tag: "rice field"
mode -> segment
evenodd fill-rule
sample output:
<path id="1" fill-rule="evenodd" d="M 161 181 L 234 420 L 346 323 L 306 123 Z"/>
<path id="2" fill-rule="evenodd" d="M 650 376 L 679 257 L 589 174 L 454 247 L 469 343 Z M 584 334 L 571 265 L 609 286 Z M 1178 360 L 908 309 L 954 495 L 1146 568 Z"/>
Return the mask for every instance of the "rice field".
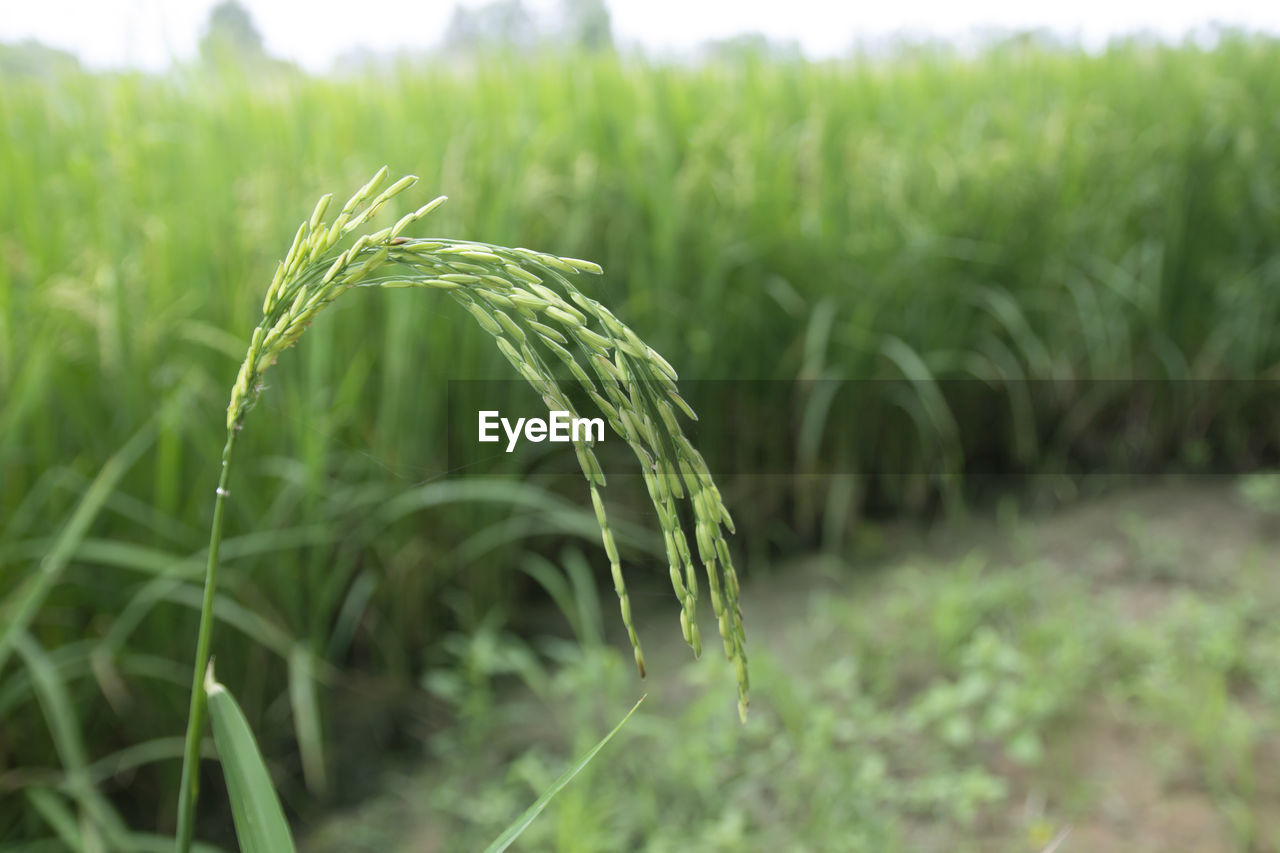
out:
<path id="1" fill-rule="evenodd" d="M 924 52 L 881 61 L 789 62 L 758 60 L 684 67 L 603 56 L 415 67 L 350 78 L 103 75 L 0 81 L 0 621 L 11 623 L 39 571 L 61 577 L 0 669 L 0 845 L 50 838 L 64 816 L 125 832 L 171 833 L 205 548 L 229 391 L 277 262 L 321 192 L 360 185 L 379 165 L 418 175 L 426 196 L 449 195 L 422 236 L 531 247 L 603 266 L 587 290 L 673 363 L 683 380 L 880 380 L 903 388 L 897 429 L 875 428 L 799 397 L 776 401 L 732 436 L 698 436 L 712 472 L 736 465 L 722 489 L 739 524 L 745 574 L 774 556 L 847 543 L 864 510 L 961 512 L 972 496 L 959 473 L 974 446 L 1002 471 L 1037 473 L 1048 427 L 976 416 L 938 392 L 950 381 L 983 380 L 1012 400 L 1027 380 L 1055 380 L 1069 389 L 1049 415 L 1080 420 L 1064 452 L 1072 460 L 1138 424 L 1156 440 L 1147 467 L 1247 470 L 1275 461 L 1280 439 L 1267 384 L 1201 399 L 1200 429 L 1187 433 L 1185 412 L 1157 396 L 1135 414 L 1127 398 L 1083 395 L 1090 380 L 1157 380 L 1156 388 L 1230 379 L 1280 381 L 1280 43 L 1231 34 L 1213 48 L 1119 44 L 1099 54 L 1008 46 L 971 58 Z M 538 581 L 511 568 L 572 538 L 598 549 L 599 534 L 578 480 L 451 478 L 441 452 L 448 380 L 509 378 L 510 367 L 458 306 L 411 291 L 352 294 L 325 313 L 273 371 L 239 450 L 244 460 L 227 512 L 217 660 L 278 770 L 290 809 L 327 796 L 315 778 L 305 794 L 301 755 L 326 753 L 335 734 L 296 720 L 327 717 L 327 689 L 342 672 L 366 672 L 406 685 L 450 657 L 441 639 L 498 618 L 518 620 Z M 657 588 L 668 582 L 660 538 L 625 482 L 605 494 L 622 556 Z M 784 472 L 804 465 L 804 443 L 778 438 L 782 422 L 820 432 L 823 451 L 868 478 L 745 475 L 734 448 L 757 447 L 762 469 Z M 935 474 L 918 488 L 873 475 L 907 469 Z"/>

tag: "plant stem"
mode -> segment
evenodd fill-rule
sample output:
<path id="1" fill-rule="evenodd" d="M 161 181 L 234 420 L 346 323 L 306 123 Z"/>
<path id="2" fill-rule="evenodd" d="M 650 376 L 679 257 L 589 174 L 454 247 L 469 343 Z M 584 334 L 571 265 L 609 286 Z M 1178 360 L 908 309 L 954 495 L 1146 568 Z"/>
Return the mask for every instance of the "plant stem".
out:
<path id="1" fill-rule="evenodd" d="M 213 621 L 213 607 L 216 593 L 219 550 L 222 532 L 223 510 L 228 491 L 230 465 L 239 422 L 228 433 L 222 455 L 221 472 L 217 489 L 211 526 L 207 565 L 198 633 L 178 806 L 178 826 L 176 850 L 180 853 L 188 853 L 193 839 L 196 801 L 198 797 L 198 784 L 200 752 L 206 709 L 206 699 L 203 687 L 205 671 L 209 661 Z"/>

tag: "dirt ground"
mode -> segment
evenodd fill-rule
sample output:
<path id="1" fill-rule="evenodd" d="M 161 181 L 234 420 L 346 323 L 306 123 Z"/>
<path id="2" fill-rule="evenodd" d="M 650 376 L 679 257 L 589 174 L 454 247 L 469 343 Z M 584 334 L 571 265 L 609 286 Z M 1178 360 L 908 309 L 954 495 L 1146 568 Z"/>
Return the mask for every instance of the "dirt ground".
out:
<path id="1" fill-rule="evenodd" d="M 1280 516 L 1242 497 L 1239 481 L 1220 477 L 1127 486 L 1040 514 L 997 512 L 923 530 L 912 525 L 882 525 L 861 535 L 875 543 L 855 557 L 811 557 L 756 574 L 742 589 L 752 638 L 769 638 L 770 650 L 785 660 L 790 642 L 804 642 L 804 627 L 816 598 L 844 596 L 872 609 L 904 564 L 934 565 L 942 573 L 977 551 L 994 572 L 1037 564 L 1051 576 L 1072 576 L 1075 599 L 1137 629 L 1180 619 L 1179 601 L 1246 602 L 1262 588 L 1280 594 Z M 1029 767 L 995 755 L 988 765 L 1007 785 L 1009 797 L 958 836 L 944 821 L 908 819 L 905 830 L 906 849 L 929 851 L 1112 851 L 1128 853 L 1276 850 L 1280 844 L 1280 716 L 1250 685 L 1230 693 L 1258 722 L 1243 763 L 1254 768 L 1248 784 L 1209 784 L 1202 756 L 1213 751 L 1213 731 L 1192 745 L 1176 720 L 1154 721 L 1103 685 L 1045 737 L 1045 760 Z M 696 693 L 675 674 L 688 664 L 688 654 L 666 620 L 646 627 L 640 610 L 651 674 L 647 687 L 660 703 L 678 708 Z M 396 834 L 413 840 L 407 849 L 449 849 L 423 820 L 411 820 Z M 516 739 L 534 743 L 549 735 L 533 724 Z M 1194 690 L 1179 689 L 1172 700 L 1197 702 Z"/>
<path id="2" fill-rule="evenodd" d="M 1209 598 L 1236 594 L 1240 567 L 1246 563 L 1274 573 L 1274 588 L 1280 588 L 1280 515 L 1262 511 L 1243 498 L 1235 478 L 1196 477 L 1185 480 L 1124 486 L 1063 508 L 1010 520 L 971 518 L 958 525 L 939 525 L 924 531 L 909 525 L 889 525 L 876 530 L 876 548 L 864 561 L 887 572 L 916 556 L 945 566 L 978 549 L 995 564 L 1020 565 L 1039 560 L 1059 572 L 1081 573 L 1095 596 L 1138 625 L 1159 618 L 1178 595 L 1191 591 Z M 1167 773 L 1168 753 L 1185 751 L 1175 734 L 1156 730 L 1100 697 L 1053 743 L 1053 775 L 1010 766 L 1002 768 L 1012 791 L 1008 813 L 986 818 L 987 839 L 977 849 L 1123 852 L 1274 850 L 1280 842 L 1280 773 L 1261 774 L 1250 802 L 1222 802 L 1198 779 Z M 838 595 L 844 568 L 816 558 L 800 569 L 801 583 L 793 566 L 744 588 L 744 609 L 751 613 L 754 636 L 771 635 L 803 615 L 815 589 L 826 587 Z M 954 850 L 954 842 L 924 823 L 911 832 L 910 842 L 924 850 Z M 1255 763 L 1280 768 L 1280 731 L 1273 731 L 1259 743 Z M 1254 841 L 1242 843 L 1233 819 L 1249 823 Z M 1274 720 L 1278 709 L 1258 709 Z"/>
<path id="3" fill-rule="evenodd" d="M 1209 597 L 1237 594 L 1236 583 L 1241 565 L 1250 563 L 1273 575 L 1272 588 L 1280 587 L 1280 517 L 1249 504 L 1232 478 L 1197 478 L 1124 489 L 1037 517 L 1022 518 L 1014 525 L 979 524 L 958 532 L 935 530 L 917 548 L 940 559 L 957 555 L 980 543 L 984 551 L 1012 563 L 1041 559 L 1063 572 L 1085 572 L 1094 594 L 1117 604 L 1116 611 L 1139 624 L 1157 619 L 1180 593 L 1192 590 Z M 1194 774 L 1170 774 L 1162 769 L 1162 757 L 1184 749 L 1174 733 L 1160 731 L 1129 718 L 1124 709 L 1099 698 L 1071 727 L 1055 748 L 1055 776 L 1007 768 L 1013 787 L 1010 812 L 993 820 L 992 849 L 1005 849 L 1013 827 L 1032 825 L 1051 800 L 1071 816 L 1056 826 L 1043 850 L 1110 852 L 1275 850 L 1280 835 L 1280 771 L 1260 775 L 1252 802 L 1226 802 L 1210 793 Z M 1266 768 L 1280 768 L 1280 731 L 1273 730 L 1259 743 L 1255 762 Z M 1251 823 L 1254 841 L 1242 843 L 1232 818 Z M 1264 713 L 1275 720 L 1277 708 Z"/>

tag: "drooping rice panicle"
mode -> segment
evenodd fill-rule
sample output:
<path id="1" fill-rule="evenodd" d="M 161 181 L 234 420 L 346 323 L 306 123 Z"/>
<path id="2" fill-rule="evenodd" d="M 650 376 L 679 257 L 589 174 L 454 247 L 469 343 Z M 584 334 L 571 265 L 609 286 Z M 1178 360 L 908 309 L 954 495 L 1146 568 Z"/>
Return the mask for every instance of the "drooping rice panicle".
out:
<path id="1" fill-rule="evenodd" d="M 331 224 L 323 221 L 331 198 L 324 197 L 298 232 L 269 289 L 262 316 L 236 381 L 227 414 L 228 429 L 237 430 L 262 388 L 262 375 L 301 334 L 323 307 L 353 287 L 423 287 L 447 291 L 490 336 L 504 356 L 550 407 L 578 415 L 550 364 L 562 364 L 638 459 L 662 532 L 672 586 L 681 605 L 681 634 L 697 655 L 702 649 L 695 615 L 699 588 L 694 556 L 681 519 L 682 501 L 692 519 L 697 560 L 701 561 L 724 649 L 738 680 L 739 710 L 745 721 L 749 682 L 737 577 L 723 533 L 733 525 L 702 457 L 684 435 L 675 412 L 695 416 L 678 392 L 676 369 L 610 311 L 571 282 L 579 274 L 600 274 L 600 267 L 592 262 L 470 241 L 401 237 L 412 225 L 444 201 L 443 196 L 399 219 L 394 226 L 358 238 L 351 247 L 336 253 L 337 244 L 417 180 L 408 176 L 379 191 L 388 176 L 385 168 L 349 199 Z M 601 491 L 606 480 L 589 441 L 574 444 L 600 528 L 624 622 L 640 672 L 644 674 L 644 658 L 631 615 L 631 607 Z"/>

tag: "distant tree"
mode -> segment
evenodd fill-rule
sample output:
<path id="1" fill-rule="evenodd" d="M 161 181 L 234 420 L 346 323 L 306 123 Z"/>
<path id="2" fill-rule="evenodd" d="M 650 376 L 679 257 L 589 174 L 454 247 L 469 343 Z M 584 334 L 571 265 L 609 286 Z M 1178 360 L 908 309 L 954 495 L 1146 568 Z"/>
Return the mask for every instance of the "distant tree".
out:
<path id="1" fill-rule="evenodd" d="M 587 51 L 606 51 L 613 49 L 613 38 L 610 14 L 603 0 L 562 0 L 561 9 L 565 38 L 568 44 Z"/>
<path id="2" fill-rule="evenodd" d="M 210 66 L 242 65 L 261 65 L 268 59 L 261 35 L 254 24 L 248 11 L 236 0 L 224 0 L 211 10 L 199 48 L 202 60 Z"/>
<path id="3" fill-rule="evenodd" d="M 445 36 L 445 50 L 464 53 L 490 49 L 511 49 L 528 50 L 538 42 L 538 34 L 533 18 L 520 0 L 495 0 L 471 10 L 460 5 L 456 6 Z"/>
<path id="4" fill-rule="evenodd" d="M 1072 39 L 1059 35 L 1047 28 L 1033 28 L 1009 30 L 993 28 L 978 32 L 978 44 L 981 49 L 990 53 L 1047 53 L 1069 51 L 1075 46 Z"/>
<path id="5" fill-rule="evenodd" d="M 34 40 L 29 39 L 16 44 L 0 44 L 0 77 L 24 77 L 50 79 L 80 71 L 81 66 L 76 56 L 68 52 L 44 45 Z"/>
<path id="6" fill-rule="evenodd" d="M 776 61 L 797 61 L 804 57 L 799 45 L 795 40 L 776 41 L 759 32 L 749 32 L 722 39 L 706 41 L 701 46 L 701 51 L 704 57 L 712 61 L 735 63 L 754 59 Z"/>

